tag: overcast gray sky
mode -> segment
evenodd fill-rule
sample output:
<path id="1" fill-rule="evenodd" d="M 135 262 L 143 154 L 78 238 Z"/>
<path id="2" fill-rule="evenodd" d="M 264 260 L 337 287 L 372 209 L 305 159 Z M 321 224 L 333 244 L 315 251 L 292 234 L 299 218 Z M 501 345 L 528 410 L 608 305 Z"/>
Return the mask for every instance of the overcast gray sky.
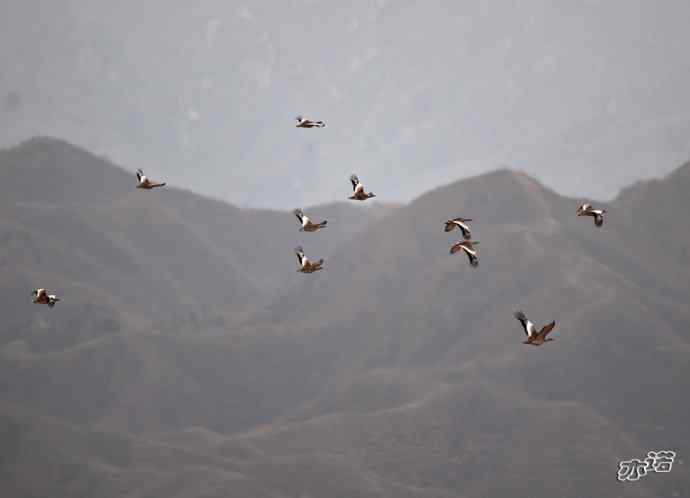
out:
<path id="1" fill-rule="evenodd" d="M 423 1 L 399 0 L 199 1 L 177 0 L 109 1 L 97 0 L 0 0 L 0 145 L 7 146 L 37 134 L 62 137 L 133 169 L 139 166 L 169 182 L 242 205 L 289 207 L 344 199 L 349 191 L 348 175 L 354 171 L 381 200 L 405 201 L 437 185 L 506 165 L 527 171 L 560 193 L 608 198 L 635 179 L 662 175 L 690 158 L 690 60 L 687 56 L 690 1 L 621 0 Z M 295 130 L 293 119 L 298 112 L 329 123 L 321 130 Z"/>

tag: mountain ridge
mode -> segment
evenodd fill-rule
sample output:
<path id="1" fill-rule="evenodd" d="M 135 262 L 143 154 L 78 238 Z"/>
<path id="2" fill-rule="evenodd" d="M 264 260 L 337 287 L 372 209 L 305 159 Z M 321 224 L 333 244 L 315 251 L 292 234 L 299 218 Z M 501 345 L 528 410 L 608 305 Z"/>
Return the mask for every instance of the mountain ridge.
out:
<path id="1" fill-rule="evenodd" d="M 642 457 L 647 449 L 667 447 L 682 453 L 690 446 L 690 432 L 683 416 L 690 376 L 690 346 L 687 269 L 680 258 L 688 238 L 682 231 L 661 229 L 650 242 L 640 239 L 639 216 L 646 216 L 649 231 L 660 218 L 684 227 L 689 202 L 675 175 L 642 186 L 611 203 L 602 229 L 574 213 L 582 199 L 565 198 L 524 173 L 503 169 L 437 188 L 402 206 L 358 206 L 342 202 L 305 209 L 315 219 L 329 218 L 329 227 L 315 234 L 303 234 L 291 211 L 243 209 L 172 188 L 149 193 L 135 190 L 135 178 L 117 173 L 117 186 L 86 183 L 88 196 L 71 195 L 71 174 L 51 184 L 53 199 L 65 198 L 65 204 L 31 205 L 40 193 L 17 190 L 0 207 L 0 315 L 7 317 L 0 331 L 0 434 L 10 433 L 25 416 L 29 438 L 20 437 L 0 460 L 19 497 L 45 490 L 21 477 L 34 472 L 52 476 L 43 483 L 73 497 L 100 479 L 103 497 L 145 492 L 156 498 L 177 490 L 193 498 L 248 495 L 277 498 L 338 493 L 373 498 L 503 497 L 511 489 L 532 497 L 618 495 L 623 492 L 613 476 L 619 459 Z M 480 240 L 478 269 L 447 251 L 458 234 L 443 232 L 444 221 L 458 215 L 472 217 L 473 239 Z M 681 460 L 671 474 L 647 478 L 624 492 L 639 497 L 682 495 L 690 486 Z M 511 313 L 520 306 L 536 324 L 556 319 L 555 341 L 538 348 L 522 345 L 523 333 Z M 62 292 L 64 299 L 52 310 L 31 304 L 27 291 L 39 280 Z M 325 270 L 313 275 L 298 275 L 292 249 L 299 242 L 311 256 L 326 258 Z M 69 168 L 109 167 L 95 156 L 77 154 L 85 163 L 59 164 Z M 548 470 L 538 477 L 525 479 L 535 458 Z M 52 456 L 49 461 L 33 454 L 42 442 Z M 21 174 L 21 154 L 14 151 L 13 175 Z M 12 187 L 29 188 L 33 182 L 15 177 Z M 0 153 L 0 179 L 4 173 L 6 152 Z M 52 156 L 42 149 L 43 162 Z"/>

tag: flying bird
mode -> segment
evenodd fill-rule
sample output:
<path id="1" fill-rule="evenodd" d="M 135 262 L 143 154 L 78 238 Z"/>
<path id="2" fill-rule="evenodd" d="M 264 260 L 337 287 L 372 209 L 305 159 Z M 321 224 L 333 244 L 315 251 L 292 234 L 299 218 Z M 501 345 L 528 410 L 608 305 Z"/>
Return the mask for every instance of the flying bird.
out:
<path id="1" fill-rule="evenodd" d="M 54 307 L 56 303 L 61 300 L 57 296 L 53 294 L 48 294 L 45 288 L 36 288 L 32 292 L 33 303 L 38 304 L 47 304 L 50 308 Z"/>
<path id="2" fill-rule="evenodd" d="M 166 183 L 158 183 L 154 182 L 145 176 L 142 169 L 137 169 L 136 175 L 139 183 L 138 182 L 137 188 L 144 189 L 152 189 L 158 187 L 162 187 L 166 185 Z"/>
<path id="3" fill-rule="evenodd" d="M 603 209 L 594 209 L 591 204 L 584 204 L 578 207 L 577 214 L 579 216 L 591 216 L 594 218 L 594 222 L 595 226 L 600 227 L 602 226 L 604 221 L 603 216 L 607 211 Z"/>
<path id="4" fill-rule="evenodd" d="M 303 248 L 299 246 L 295 248 L 295 253 L 297 256 L 300 266 L 300 268 L 296 271 L 304 273 L 312 273 L 316 271 L 321 270 L 324 262 L 323 258 L 316 262 L 312 262 L 305 256 Z"/>
<path id="5" fill-rule="evenodd" d="M 479 265 L 479 260 L 477 255 L 477 251 L 474 246 L 478 245 L 480 243 L 477 241 L 472 241 L 467 240 L 456 242 L 450 249 L 450 254 L 454 254 L 459 251 L 463 251 L 468 257 L 470 265 L 475 268 Z"/>
<path id="6" fill-rule="evenodd" d="M 327 223 L 327 219 L 319 223 L 313 223 L 308 216 L 306 216 L 300 208 L 294 209 L 294 213 L 298 220 L 300 221 L 301 225 L 300 231 L 309 232 L 315 232 L 322 228 L 326 227 Z"/>
<path id="7" fill-rule="evenodd" d="M 297 123 L 296 127 L 301 128 L 322 128 L 326 126 L 325 121 L 313 121 L 305 118 L 301 115 L 297 115 L 295 119 L 296 119 Z"/>
<path id="8" fill-rule="evenodd" d="M 523 311 L 519 310 L 514 313 L 514 317 L 519 320 L 527 337 L 523 344 L 527 344 L 536 346 L 540 346 L 546 342 L 555 340 L 551 338 L 547 338 L 547 335 L 555 328 L 555 320 L 545 325 L 538 331 L 533 323 L 527 319 Z"/>
<path id="9" fill-rule="evenodd" d="M 445 232 L 449 232 L 457 228 L 461 231 L 464 239 L 469 241 L 471 238 L 471 231 L 470 226 L 466 223 L 473 220 L 459 217 L 458 217 L 453 219 L 446 221 L 445 226 Z"/>
<path id="10" fill-rule="evenodd" d="M 360 181 L 357 175 L 351 174 L 350 180 L 352 184 L 353 190 L 353 195 L 349 197 L 349 199 L 363 201 L 375 197 L 375 194 L 371 192 L 367 193 L 365 191 L 364 186 Z"/>

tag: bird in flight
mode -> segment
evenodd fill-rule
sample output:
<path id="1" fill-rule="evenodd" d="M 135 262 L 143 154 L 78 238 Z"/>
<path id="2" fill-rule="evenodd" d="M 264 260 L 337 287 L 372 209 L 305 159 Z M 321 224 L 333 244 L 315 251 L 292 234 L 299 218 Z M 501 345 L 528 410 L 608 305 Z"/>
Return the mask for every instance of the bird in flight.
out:
<path id="1" fill-rule="evenodd" d="M 57 296 L 53 294 L 48 294 L 45 288 L 38 288 L 33 290 L 31 294 L 33 299 L 33 303 L 38 304 L 47 304 L 50 308 L 54 307 L 56 303 L 61 300 Z"/>
<path id="2" fill-rule="evenodd" d="M 445 226 L 445 232 L 449 232 L 457 228 L 460 230 L 465 240 L 471 240 L 471 231 L 470 227 L 467 223 L 473 220 L 471 219 L 458 217 L 453 219 L 446 221 Z"/>
<path id="3" fill-rule="evenodd" d="M 301 115 L 297 115 L 295 119 L 296 119 L 297 123 L 296 127 L 301 128 L 322 128 L 326 126 L 325 121 L 314 121 L 307 119 Z"/>
<path id="4" fill-rule="evenodd" d="M 528 320 L 523 311 L 519 310 L 514 312 L 514 317 L 520 322 L 526 335 L 526 340 L 522 343 L 537 346 L 539 346 L 549 341 L 553 341 L 553 339 L 546 336 L 555 328 L 555 320 L 545 325 L 538 331 L 535 325 L 529 320 Z"/>
<path id="5" fill-rule="evenodd" d="M 579 216 L 589 216 L 593 217 L 595 226 L 600 228 L 603 224 L 604 219 L 603 216 L 607 211 L 603 209 L 594 209 L 591 204 L 586 203 L 578 207 L 577 214 Z"/>
<path id="6" fill-rule="evenodd" d="M 312 222 L 310 218 L 304 214 L 302 209 L 298 208 L 293 211 L 298 220 L 300 221 L 301 225 L 300 231 L 309 232 L 315 232 L 322 228 L 327 227 L 327 220 L 317 223 Z"/>
<path id="7" fill-rule="evenodd" d="M 450 249 L 450 254 L 454 254 L 462 250 L 468 257 L 470 265 L 474 268 L 478 267 L 479 261 L 476 248 L 474 247 L 480 243 L 477 241 L 473 241 L 465 240 L 456 242 Z"/>
<path id="8" fill-rule="evenodd" d="M 158 183 L 154 182 L 145 176 L 142 169 L 137 169 L 136 175 L 138 180 L 137 188 L 150 190 L 151 189 L 159 187 L 162 187 L 166 185 L 166 183 Z"/>
<path id="9" fill-rule="evenodd" d="M 297 256 L 300 266 L 300 268 L 296 271 L 303 273 L 312 273 L 321 270 L 324 262 L 323 258 L 316 262 L 312 262 L 306 257 L 302 246 L 295 247 L 295 253 Z"/>
<path id="10" fill-rule="evenodd" d="M 377 196 L 372 192 L 366 193 L 363 185 L 356 174 L 351 174 L 350 180 L 352 184 L 353 190 L 353 195 L 349 197 L 349 199 L 362 201 L 366 200 Z"/>

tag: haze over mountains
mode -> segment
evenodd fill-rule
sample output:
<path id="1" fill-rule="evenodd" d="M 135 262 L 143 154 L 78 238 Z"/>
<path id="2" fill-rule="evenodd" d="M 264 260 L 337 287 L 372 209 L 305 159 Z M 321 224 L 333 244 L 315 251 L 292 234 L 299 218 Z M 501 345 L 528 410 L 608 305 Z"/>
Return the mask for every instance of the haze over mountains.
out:
<path id="1" fill-rule="evenodd" d="M 405 205 L 338 203 L 304 208 L 316 218 L 330 220 L 326 230 L 303 235 L 291 211 L 245 210 L 174 188 L 150 192 L 137 191 L 133 174 L 60 140 L 40 138 L 0 152 L 0 432 L 0 482 L 8 497 L 162 497 L 480 497 L 687 496 L 690 491 L 686 455 L 690 448 L 687 420 L 690 379 L 690 280 L 689 163 L 662 179 L 634 184 L 608 205 L 609 214 L 602 230 L 574 214 L 580 199 L 566 199 L 524 173 L 504 169 L 441 187 Z M 673 449 L 680 454 L 671 472 L 624 484 L 614 479 L 619 460 L 643 456 L 651 449 Z M 457 215 L 472 217 L 475 238 L 481 241 L 479 269 L 470 269 L 465 258 L 447 254 L 454 235 L 443 232 L 443 221 Z M 556 319 L 555 341 L 540 348 L 527 347 L 511 311 L 520 307 L 537 323 Z M 309 254 L 326 259 L 325 270 L 313 275 L 299 275 L 292 248 L 301 242 Z M 39 284 L 58 291 L 64 299 L 53 310 L 31 304 L 28 291 Z"/>
<path id="2" fill-rule="evenodd" d="M 407 0 L 302 1 L 150 0 L 146 2 L 98 0 L 6 0 L 0 22 L 0 146 L 14 145 L 35 135 L 56 135 L 133 167 L 152 169 L 173 183 L 241 205 L 281 208 L 327 202 L 342 195 L 352 171 L 391 201 L 409 200 L 450 181 L 507 165 L 527 171 L 561 193 L 609 198 L 637 179 L 663 175 L 690 156 L 687 89 L 690 85 L 687 22 L 690 6 L 686 1 L 615 0 L 556 3 L 540 0 L 481 2 L 462 0 L 415 2 Z M 292 119 L 298 112 L 329 123 L 324 130 L 294 130 Z"/>

